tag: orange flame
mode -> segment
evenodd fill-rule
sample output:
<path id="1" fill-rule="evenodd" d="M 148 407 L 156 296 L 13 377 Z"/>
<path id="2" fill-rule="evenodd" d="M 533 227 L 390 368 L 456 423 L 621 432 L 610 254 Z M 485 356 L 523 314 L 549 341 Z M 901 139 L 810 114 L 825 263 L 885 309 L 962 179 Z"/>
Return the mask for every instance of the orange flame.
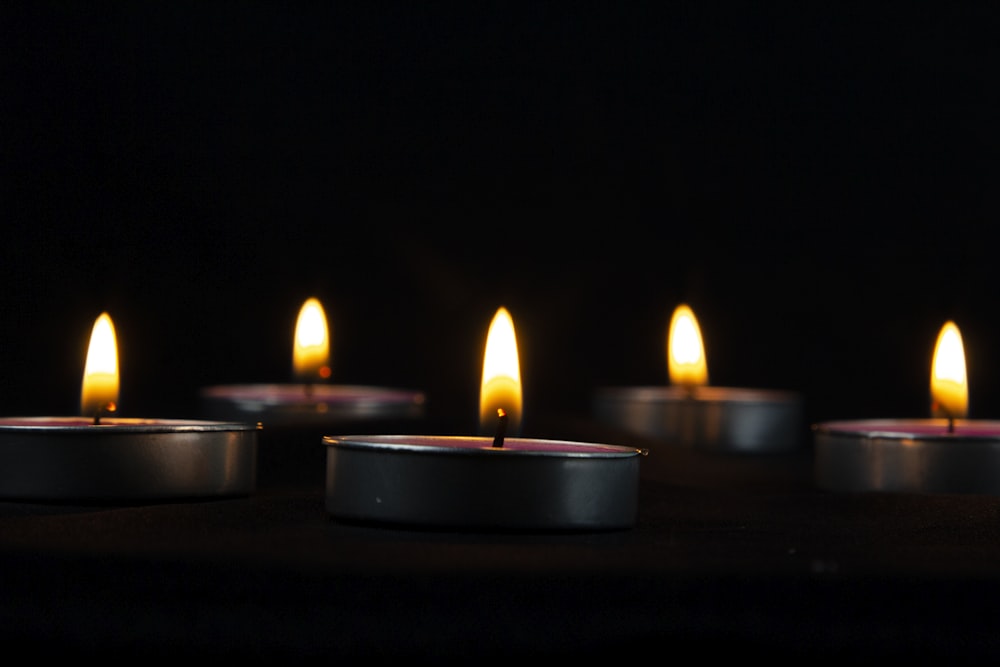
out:
<path id="1" fill-rule="evenodd" d="M 512 317 L 506 308 L 500 307 L 491 322 L 486 342 L 480 398 L 480 428 L 483 433 L 493 431 L 498 414 L 507 414 L 507 432 L 519 434 L 522 415 L 522 392 L 517 344 Z"/>
<path id="2" fill-rule="evenodd" d="M 115 412 L 119 391 L 119 370 L 116 338 L 114 325 L 109 315 L 105 311 L 96 320 L 92 329 L 84 371 L 81 393 L 81 414 L 85 416 L 98 416 L 104 412 Z"/>

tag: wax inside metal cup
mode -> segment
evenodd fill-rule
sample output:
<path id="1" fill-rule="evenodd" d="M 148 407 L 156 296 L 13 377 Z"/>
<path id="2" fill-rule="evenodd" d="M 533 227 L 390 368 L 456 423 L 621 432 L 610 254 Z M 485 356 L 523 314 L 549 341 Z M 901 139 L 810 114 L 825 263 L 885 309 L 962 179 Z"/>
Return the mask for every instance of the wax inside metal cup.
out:
<path id="1" fill-rule="evenodd" d="M 104 418 L 98 426 L 86 419 L 73 417 L 25 417 L 0 419 L 0 498 L 45 501 L 128 501 L 246 495 L 254 491 L 256 482 L 257 426 L 247 424 L 198 421 Z"/>
<path id="2" fill-rule="evenodd" d="M 817 485 L 828 490 L 850 492 L 872 492 L 1000 494 L 1000 421 L 955 420 L 953 432 L 948 432 L 948 421 L 943 419 L 918 420 L 864 420 L 821 423 L 814 426 L 814 466 Z"/>
<path id="3" fill-rule="evenodd" d="M 300 384 L 247 384 L 243 385 L 225 385 L 204 388 L 200 393 L 203 414 L 209 419 L 263 422 L 266 427 L 324 425 L 372 419 L 389 420 L 418 418 L 424 415 L 425 397 L 422 392 L 388 388 L 354 385 L 335 385 L 319 384 L 308 386 Z"/>
<path id="4" fill-rule="evenodd" d="M 333 518 L 423 527 L 492 530 L 557 531 L 610 530 L 630 528 L 636 521 L 641 450 L 618 446 L 516 438 L 505 439 L 503 448 L 492 447 L 493 437 L 389 436 L 327 436 L 322 439 L 327 448 L 326 510 Z"/>
<path id="5" fill-rule="evenodd" d="M 803 417 L 801 397 L 794 392 L 700 386 L 693 394 L 682 388 L 673 386 L 650 386 L 646 387 L 615 387 L 600 389 L 595 395 L 593 405 L 595 417 L 601 422 L 632 433 L 670 444 L 717 452 L 749 453 L 787 452 L 802 446 Z"/>

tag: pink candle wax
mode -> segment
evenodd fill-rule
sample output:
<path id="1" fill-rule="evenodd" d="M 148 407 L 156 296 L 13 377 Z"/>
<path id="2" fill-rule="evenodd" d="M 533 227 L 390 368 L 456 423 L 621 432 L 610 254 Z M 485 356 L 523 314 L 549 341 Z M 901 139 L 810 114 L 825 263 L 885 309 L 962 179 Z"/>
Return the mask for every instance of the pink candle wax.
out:
<path id="1" fill-rule="evenodd" d="M 0 418 L 0 433 L 18 433 L 25 436 L 33 431 L 40 433 L 51 432 L 76 433 L 113 430 L 126 431 L 167 432 L 231 429 L 237 425 L 210 421 L 190 420 L 102 417 L 96 424 L 94 419 L 80 416 L 58 417 L 41 417 L 14 417 Z"/>
<path id="2" fill-rule="evenodd" d="M 263 384 L 225 385 L 205 388 L 200 392 L 203 409 L 208 418 L 263 422 L 264 426 L 298 426 L 325 425 L 355 420 L 388 419 L 411 419 L 423 416 L 425 400 L 423 392 L 361 385 L 305 384 Z"/>

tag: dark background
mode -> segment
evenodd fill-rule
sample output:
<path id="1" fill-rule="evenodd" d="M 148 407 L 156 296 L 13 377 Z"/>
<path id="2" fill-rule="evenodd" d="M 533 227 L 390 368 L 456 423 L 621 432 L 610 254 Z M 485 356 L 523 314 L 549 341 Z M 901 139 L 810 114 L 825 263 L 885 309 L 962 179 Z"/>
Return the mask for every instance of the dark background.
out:
<path id="1" fill-rule="evenodd" d="M 997 220 L 997 25 L 989 4 L 787 5 L 719 3 L 558 3 L 446 5 L 418 3 L 98 3 L 0 2 L 0 221 L 0 401 L 9 414 L 74 414 L 90 328 L 101 310 L 111 313 L 119 332 L 122 416 L 196 417 L 198 389 L 209 384 L 290 380 L 292 328 L 303 299 L 319 296 L 333 326 L 334 381 L 424 389 L 434 429 L 473 431 L 486 329 L 498 305 L 511 309 L 519 339 L 528 435 L 538 415 L 587 414 L 596 387 L 666 383 L 665 336 L 672 309 L 683 300 L 695 308 L 705 336 L 712 384 L 795 389 L 805 396 L 807 419 L 927 416 L 930 356 L 940 325 L 953 318 L 966 337 L 972 417 L 1000 419 L 1000 366 L 994 342 L 1000 334 L 994 231 Z"/>

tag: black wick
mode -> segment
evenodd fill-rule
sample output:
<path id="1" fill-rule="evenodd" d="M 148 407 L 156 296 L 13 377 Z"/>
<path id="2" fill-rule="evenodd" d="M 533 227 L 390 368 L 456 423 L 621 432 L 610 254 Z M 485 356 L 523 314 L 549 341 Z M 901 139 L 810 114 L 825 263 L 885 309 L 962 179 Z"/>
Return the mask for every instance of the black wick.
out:
<path id="1" fill-rule="evenodd" d="M 497 409 L 498 417 L 497 427 L 492 446 L 495 448 L 502 448 L 507 426 L 507 415 L 503 409 Z"/>
<path id="2" fill-rule="evenodd" d="M 947 429 L 947 433 L 954 433 L 954 417 L 949 410 L 945 407 L 937 403 L 932 404 L 932 408 L 944 413 L 946 419 L 948 424 Z"/>
<path id="3" fill-rule="evenodd" d="M 116 412 L 117 406 L 114 401 L 108 401 L 105 405 L 99 406 L 94 416 L 93 425 L 99 425 L 102 414 L 106 413 L 110 414 Z"/>

